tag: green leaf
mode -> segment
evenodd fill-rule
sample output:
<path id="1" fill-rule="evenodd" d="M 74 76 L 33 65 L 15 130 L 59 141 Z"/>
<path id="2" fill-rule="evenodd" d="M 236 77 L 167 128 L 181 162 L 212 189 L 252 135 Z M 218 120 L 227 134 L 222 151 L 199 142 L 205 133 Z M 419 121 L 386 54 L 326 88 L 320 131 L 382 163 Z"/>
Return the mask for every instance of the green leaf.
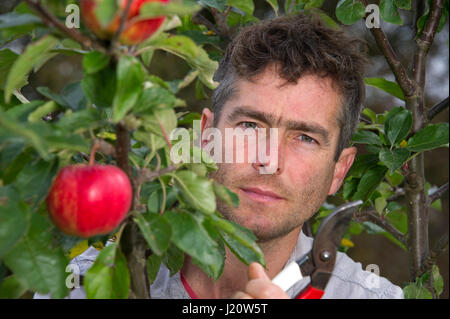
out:
<path id="1" fill-rule="evenodd" d="M 374 203 L 375 209 L 379 214 L 383 214 L 385 208 L 387 204 L 386 198 L 382 197 L 377 197 L 379 198 L 376 198 Z"/>
<path id="2" fill-rule="evenodd" d="M 213 80 L 214 74 L 218 67 L 218 62 L 210 59 L 208 53 L 201 47 L 196 45 L 194 41 L 188 37 L 184 36 L 176 35 L 169 37 L 163 38 L 152 43 L 151 47 L 169 52 L 180 57 L 185 60 L 191 68 L 199 70 L 199 77 L 203 84 L 209 88 L 213 89 L 219 84 Z"/>
<path id="3" fill-rule="evenodd" d="M 15 243 L 19 241 L 26 232 L 29 225 L 30 214 L 28 205 L 22 202 L 20 202 L 4 193 L 0 190 L 0 258 L 12 248 L 14 247 Z"/>
<path id="4" fill-rule="evenodd" d="M 87 298 L 92 299 L 125 299 L 128 297 L 130 284 L 130 274 L 127 265 L 127 260 L 115 243 L 102 249 L 91 268 L 87 272 L 84 279 L 84 285 L 86 292 Z"/>
<path id="5" fill-rule="evenodd" d="M 234 7 L 242 11 L 246 14 L 249 15 L 253 15 L 253 12 L 255 8 L 253 1 L 254 0 L 227 0 L 227 5 Z"/>
<path id="6" fill-rule="evenodd" d="M 402 18 L 401 18 L 394 0 L 381 0 L 380 5 L 380 14 L 382 19 L 387 22 L 398 25 L 402 25 L 404 23 L 403 22 Z"/>
<path id="7" fill-rule="evenodd" d="M 170 272 L 170 276 L 172 276 L 178 272 L 179 272 L 182 267 L 184 263 L 184 252 L 172 243 L 171 243 L 163 258 L 163 262 Z"/>
<path id="8" fill-rule="evenodd" d="M 200 0 L 200 3 L 205 5 L 216 9 L 220 11 L 224 11 L 227 0 Z"/>
<path id="9" fill-rule="evenodd" d="M 305 10 L 313 8 L 319 8 L 323 6 L 324 0 L 310 0 L 305 4 L 304 8 Z"/>
<path id="10" fill-rule="evenodd" d="M 31 225 L 27 233 L 4 257 L 4 261 L 6 265 L 17 277 L 21 284 L 33 291 L 43 294 L 51 294 L 51 298 L 63 298 L 69 293 L 65 283 L 67 275 L 65 271 L 68 261 L 60 247 L 57 247 L 53 241 L 52 230 L 53 227 L 47 217 L 37 214 L 33 214 L 31 221 Z"/>
<path id="11" fill-rule="evenodd" d="M 161 264 L 163 260 L 163 257 L 161 257 L 155 254 L 153 254 L 147 259 L 146 266 L 147 275 L 149 282 L 149 284 L 152 284 L 156 279 L 158 273 L 160 269 Z"/>
<path id="12" fill-rule="evenodd" d="M 72 113 L 71 111 L 67 112 L 62 118 L 60 118 L 56 124 L 56 127 L 61 130 L 68 132 L 83 131 L 96 128 L 100 126 L 102 118 L 98 110 L 94 108 L 90 108 Z"/>
<path id="13" fill-rule="evenodd" d="M 399 9 L 410 10 L 411 8 L 411 0 L 395 0 L 395 4 Z"/>
<path id="14" fill-rule="evenodd" d="M 31 201 L 37 207 L 44 199 L 51 185 L 52 181 L 58 170 L 59 164 L 58 158 L 54 158 L 53 160 L 47 161 L 39 159 L 28 162 L 20 172 L 16 178 L 15 185 L 20 191 L 22 197 L 28 201 Z M 39 188 L 35 186 L 39 184 Z"/>
<path id="15" fill-rule="evenodd" d="M 27 288 L 20 283 L 16 275 L 11 275 L 3 280 L 2 282 L 0 279 L 0 299 L 19 299 L 27 290 Z"/>
<path id="16" fill-rule="evenodd" d="M 404 101 L 405 100 L 403 92 L 400 87 L 396 82 L 385 80 L 387 79 L 381 78 L 365 78 L 364 80 L 366 85 L 372 86 L 384 91 L 389 94 L 394 96 Z"/>
<path id="17" fill-rule="evenodd" d="M 325 25 L 333 29 L 339 29 L 339 24 L 332 18 L 323 11 L 319 9 L 315 8 L 310 8 L 312 9 L 307 9 L 309 10 L 305 12 L 310 12 L 316 14 Z"/>
<path id="18" fill-rule="evenodd" d="M 70 150 L 80 152 L 88 153 L 90 149 L 90 145 L 82 136 L 78 135 L 62 135 L 58 136 L 54 135 L 55 136 L 49 136 L 45 139 L 50 149 L 55 150 Z"/>
<path id="19" fill-rule="evenodd" d="M 442 294 L 444 286 L 444 281 L 442 276 L 439 271 L 439 267 L 437 265 L 433 265 L 431 272 L 433 281 L 433 285 L 437 296 L 438 297 Z"/>
<path id="20" fill-rule="evenodd" d="M 69 108 L 75 111 L 85 109 L 88 103 L 86 96 L 83 91 L 81 82 L 73 82 L 64 86 L 59 95 L 52 92 L 48 88 L 44 87 L 38 87 L 37 91 L 44 96 L 54 101 L 65 108 Z"/>
<path id="21" fill-rule="evenodd" d="M 278 5 L 278 1 L 276 0 L 266 0 L 267 3 L 271 6 L 274 11 L 276 16 L 278 16 L 278 12 L 279 8 Z"/>
<path id="22" fill-rule="evenodd" d="M 11 68 L 15 61 L 15 60 L 20 56 L 11 50 L 11 49 L 7 48 L 6 49 L 0 50 L 0 88 L 3 89 L 6 81 L 7 76 Z M 25 78 L 21 84 L 17 85 L 22 87 L 28 83 L 27 79 Z"/>
<path id="23" fill-rule="evenodd" d="M 176 115 L 173 109 L 159 109 L 152 112 L 151 115 L 146 115 L 141 117 L 143 120 L 143 125 L 146 130 L 164 138 L 166 137 L 169 138 L 171 132 L 175 129 L 177 124 L 177 120 Z M 164 129 L 163 133 L 162 127 Z"/>
<path id="24" fill-rule="evenodd" d="M 25 50 L 14 62 L 11 68 L 5 83 L 5 102 L 9 104 L 13 91 L 16 89 L 20 89 L 24 82 L 25 83 L 29 72 L 34 68 L 32 67 L 41 62 L 44 55 L 48 52 L 58 43 L 58 39 L 51 36 L 45 36 L 39 40 L 27 46 Z"/>
<path id="25" fill-rule="evenodd" d="M 34 111 L 28 115 L 28 121 L 31 122 L 40 122 L 42 119 L 44 117 L 50 113 L 55 111 L 59 109 L 59 106 L 53 101 L 49 101 L 47 102 L 41 106 L 40 106 Z"/>
<path id="26" fill-rule="evenodd" d="M 15 12 L 9 12 L 11 13 L 0 14 L 0 30 L 2 30 L 17 27 L 30 26 L 33 28 L 38 25 L 44 25 L 40 18 L 35 15 L 31 14 L 22 14 Z"/>
<path id="27" fill-rule="evenodd" d="M 401 233 L 406 234 L 408 229 L 408 221 L 407 219 L 406 208 L 397 203 L 393 204 L 390 201 L 386 207 L 386 217 L 385 217 L 394 227 L 398 229 Z"/>
<path id="28" fill-rule="evenodd" d="M 149 246 L 154 254 L 161 256 L 168 248 L 170 241 L 172 232 L 171 227 L 167 222 L 161 215 L 147 213 L 145 214 L 139 214 L 135 219 L 135 221 L 138 225 L 143 235 Z"/>
<path id="29" fill-rule="evenodd" d="M 224 257 L 219 250 L 219 245 L 210 236 L 199 221 L 189 213 L 182 211 L 167 211 L 163 216 L 167 219 L 173 230 L 173 243 L 180 249 L 210 268 L 214 274 L 214 279 L 216 279 L 220 272 Z"/>
<path id="30" fill-rule="evenodd" d="M 179 2 L 172 2 L 164 3 L 156 1 L 154 2 L 148 2 L 143 4 L 140 9 L 138 19 L 147 19 L 151 17 L 166 16 L 178 15 L 180 17 L 192 14 L 200 10 L 201 6 L 194 1 L 185 1 Z"/>
<path id="31" fill-rule="evenodd" d="M 112 21 L 116 14 L 116 13 L 119 9 L 118 1 L 114 0 L 103 0 L 98 2 L 97 2 L 96 6 L 94 10 L 95 14 L 99 21 L 102 26 L 105 27 L 109 25 Z"/>
<path id="32" fill-rule="evenodd" d="M 411 111 L 407 110 L 402 107 L 396 107 L 387 114 L 386 119 L 384 125 L 384 129 L 387 136 L 392 146 L 393 145 L 402 142 L 408 135 L 411 129 L 413 120 Z"/>
<path id="33" fill-rule="evenodd" d="M 419 283 L 415 282 L 417 283 L 412 283 L 403 288 L 403 291 L 405 299 L 432 299 L 432 296 L 430 292 L 424 287 L 422 283 Z"/>
<path id="34" fill-rule="evenodd" d="M 361 112 L 365 115 L 370 119 L 372 123 L 376 123 L 376 113 L 372 111 L 372 110 L 368 108 L 363 108 L 365 109 Z"/>
<path id="35" fill-rule="evenodd" d="M 449 141 L 449 123 L 439 123 L 437 124 L 430 124 L 418 132 L 408 140 L 407 146 L 405 147 L 411 151 L 418 152 L 429 150 L 448 145 Z"/>
<path id="36" fill-rule="evenodd" d="M 380 161 L 388 167 L 390 171 L 390 174 L 392 174 L 405 163 L 408 159 L 410 155 L 410 151 L 404 148 L 395 148 L 393 149 L 383 148 L 379 154 L 379 157 Z"/>
<path id="37" fill-rule="evenodd" d="M 362 19 L 365 15 L 365 7 L 361 2 L 352 0 L 341 0 L 337 3 L 336 12 L 336 16 L 339 21 L 347 25 L 351 25 Z"/>
<path id="38" fill-rule="evenodd" d="M 365 144 L 370 144 L 381 145 L 383 144 L 381 140 L 378 135 L 370 131 L 364 130 L 359 130 L 353 135 L 352 140 L 354 143 Z"/>
<path id="39" fill-rule="evenodd" d="M 212 181 L 208 179 L 200 177 L 191 171 L 178 171 L 172 175 L 175 179 L 175 186 L 180 190 L 183 200 L 189 205 L 193 208 L 207 214 L 213 214 L 216 209 L 216 201 L 212 183 Z"/>
<path id="40" fill-rule="evenodd" d="M 23 142 L 28 144 L 34 147 L 41 157 L 46 160 L 49 160 L 50 158 L 45 140 L 41 137 L 38 129 L 38 126 L 24 125 L 15 121 L 9 116 L 0 110 L 0 127 L 13 136 L 23 139 Z M 40 122 L 35 124 L 41 124 Z"/>
<path id="41" fill-rule="evenodd" d="M 143 89 L 144 73 L 140 64 L 134 57 L 126 56 L 121 56 L 117 69 L 117 90 L 113 102 L 113 120 L 116 124 L 125 116 L 129 110 L 131 110 L 137 101 Z"/>
<path id="42" fill-rule="evenodd" d="M 211 223 L 220 230 L 221 235 L 225 242 L 237 257 L 247 265 L 252 262 L 257 262 L 265 266 L 264 255 L 260 247 L 256 242 L 257 239 L 251 231 L 233 222 L 224 219 L 216 215 L 211 215 L 210 218 Z"/>
<path id="43" fill-rule="evenodd" d="M 6 113 L 12 120 L 20 122 L 27 122 L 28 118 L 38 107 L 42 106 L 43 102 L 38 100 L 36 100 L 29 103 L 28 103 L 17 105 L 9 109 Z"/>
<path id="44" fill-rule="evenodd" d="M 357 190 L 352 199 L 355 200 L 361 200 L 366 201 L 375 190 L 378 185 L 383 179 L 387 169 L 386 167 L 378 165 L 366 171 L 362 177 L 358 185 Z"/>
<path id="45" fill-rule="evenodd" d="M 418 19 L 417 22 L 417 37 L 421 36 L 423 29 L 425 26 L 428 20 L 429 16 L 429 12 L 431 5 L 431 0 L 426 1 L 428 4 L 427 9 L 423 16 Z M 449 3 L 448 0 L 444 1 L 444 5 L 439 23 L 437 30 L 438 33 L 441 32 L 446 24 L 448 18 L 449 12 Z"/>
<path id="46" fill-rule="evenodd" d="M 231 207 L 233 207 L 237 208 L 239 205 L 239 199 L 238 195 L 231 191 L 226 187 L 214 181 L 213 184 L 214 191 L 217 197 Z"/>
<path id="47" fill-rule="evenodd" d="M 84 72 L 87 74 L 92 74 L 97 72 L 101 70 L 106 67 L 109 63 L 110 59 L 110 57 L 100 52 L 96 51 L 92 51 L 85 55 L 84 55 L 82 63 Z"/>
<path id="48" fill-rule="evenodd" d="M 116 90 L 116 74 L 114 70 L 110 67 L 106 67 L 101 70 L 93 74 L 88 74 L 83 77 L 81 84 L 83 91 L 90 101 L 92 103 L 101 108 L 107 108 L 112 106 Z"/>
<path id="49" fill-rule="evenodd" d="M 356 191 L 359 183 L 360 179 L 356 178 L 352 178 L 346 180 L 343 187 L 343 196 L 344 200 L 347 200 L 351 198 Z"/>
<path id="50" fill-rule="evenodd" d="M 368 169 L 375 166 L 379 160 L 379 158 L 378 154 L 364 154 L 357 156 L 357 157 L 349 171 L 347 175 L 349 177 L 362 177 L 363 173 Z"/>
<path id="51" fill-rule="evenodd" d="M 138 114 L 151 114 L 151 111 L 158 109 L 171 108 L 175 107 L 177 101 L 176 97 L 173 93 L 166 89 L 159 87 L 153 86 L 148 88 L 145 88 L 133 108 L 133 113 Z"/>

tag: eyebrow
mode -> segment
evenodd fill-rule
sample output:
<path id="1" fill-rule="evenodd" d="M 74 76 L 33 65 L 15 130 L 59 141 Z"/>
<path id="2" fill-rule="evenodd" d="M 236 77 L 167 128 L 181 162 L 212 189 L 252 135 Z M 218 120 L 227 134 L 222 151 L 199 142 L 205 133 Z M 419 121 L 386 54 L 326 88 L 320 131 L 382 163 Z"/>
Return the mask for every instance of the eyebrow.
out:
<path id="1" fill-rule="evenodd" d="M 324 144 L 327 145 L 329 144 L 329 132 L 325 128 L 320 125 L 313 123 L 309 123 L 302 121 L 295 121 L 293 120 L 283 121 L 278 117 L 277 117 L 272 114 L 264 112 L 254 110 L 249 107 L 245 106 L 239 106 L 234 109 L 227 117 L 228 122 L 234 122 L 238 119 L 243 116 L 251 118 L 257 120 L 266 124 L 272 127 L 276 127 L 285 126 L 287 130 L 300 131 L 319 135 L 322 139 Z"/>

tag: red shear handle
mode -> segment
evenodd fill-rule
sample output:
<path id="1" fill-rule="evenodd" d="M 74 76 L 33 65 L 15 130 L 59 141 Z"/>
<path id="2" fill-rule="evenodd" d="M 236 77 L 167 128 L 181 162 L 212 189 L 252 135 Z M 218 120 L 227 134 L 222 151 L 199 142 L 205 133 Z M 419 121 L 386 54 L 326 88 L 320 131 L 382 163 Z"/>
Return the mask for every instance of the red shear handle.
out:
<path id="1" fill-rule="evenodd" d="M 319 289 L 317 289 L 311 286 L 307 286 L 309 287 L 305 289 L 294 299 L 321 299 L 324 293 L 324 291 Z"/>

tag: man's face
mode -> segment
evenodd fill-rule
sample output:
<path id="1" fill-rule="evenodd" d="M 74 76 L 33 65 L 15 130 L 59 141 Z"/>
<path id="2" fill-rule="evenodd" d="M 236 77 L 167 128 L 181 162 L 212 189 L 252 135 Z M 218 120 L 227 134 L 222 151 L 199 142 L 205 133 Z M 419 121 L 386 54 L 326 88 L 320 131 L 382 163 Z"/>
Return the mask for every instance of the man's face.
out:
<path id="1" fill-rule="evenodd" d="M 241 128 L 245 130 L 253 130 L 257 127 L 266 129 L 268 135 L 268 128 L 278 128 L 277 158 L 269 160 L 277 162 L 278 168 L 273 174 L 261 174 L 260 168 L 270 163 L 218 163 L 218 171 L 211 174 L 212 178 L 224 185 L 239 196 L 240 204 L 237 209 L 218 201 L 218 210 L 228 219 L 238 223 L 252 230 L 261 242 L 284 236 L 300 226 L 320 208 L 328 194 L 333 194 L 338 190 L 346 173 L 354 158 L 355 150 L 350 148 L 343 151 L 338 162 L 334 161 L 339 135 L 338 118 L 340 110 L 340 94 L 331 86 L 331 80 L 313 75 L 306 75 L 299 79 L 297 84 L 289 84 L 279 88 L 284 81 L 269 68 L 253 82 L 243 80 L 239 81 L 237 94 L 224 105 L 217 127 L 225 138 L 225 128 Z M 208 110 L 203 111 L 202 130 L 212 126 L 213 114 Z M 248 143 L 243 144 L 245 154 Z"/>

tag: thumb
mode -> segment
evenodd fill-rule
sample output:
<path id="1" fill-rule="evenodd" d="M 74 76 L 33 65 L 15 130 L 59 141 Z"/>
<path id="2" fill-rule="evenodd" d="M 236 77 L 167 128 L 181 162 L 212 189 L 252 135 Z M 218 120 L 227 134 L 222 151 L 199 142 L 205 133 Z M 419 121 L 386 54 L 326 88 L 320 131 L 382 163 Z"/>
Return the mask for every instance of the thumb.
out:
<path id="1" fill-rule="evenodd" d="M 270 280 L 270 279 L 266 273 L 262 265 L 261 265 L 258 263 L 254 262 L 249 265 L 248 276 L 249 276 L 249 280 L 258 279 L 265 279 Z"/>

